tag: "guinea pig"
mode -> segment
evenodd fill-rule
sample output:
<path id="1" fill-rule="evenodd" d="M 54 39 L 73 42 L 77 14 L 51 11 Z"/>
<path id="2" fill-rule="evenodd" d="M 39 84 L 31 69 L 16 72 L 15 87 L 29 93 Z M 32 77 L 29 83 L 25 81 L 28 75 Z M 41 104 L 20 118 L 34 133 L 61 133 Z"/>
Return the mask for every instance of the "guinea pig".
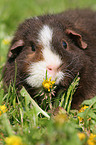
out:
<path id="1" fill-rule="evenodd" d="M 77 109 L 83 100 L 93 98 L 96 94 L 96 13 L 91 10 L 70 10 L 57 14 L 45 15 L 31 18 L 27 19 L 21 24 L 19 26 L 15 34 L 10 47 L 8 54 L 6 63 L 3 70 L 3 75 L 4 85 L 10 86 L 10 81 L 14 81 L 15 73 L 15 62 L 17 65 L 16 86 L 19 91 L 23 85 L 32 97 L 34 97 L 35 93 L 41 88 L 42 84 L 43 78 L 45 78 L 46 72 L 47 71 L 48 78 L 52 77 L 52 81 L 56 79 L 55 83 L 59 89 L 63 87 L 66 91 L 70 84 L 79 72 L 80 78 L 79 86 L 77 90 L 73 97 L 72 104 L 72 108 Z M 40 98 L 36 100 L 38 101 Z"/>

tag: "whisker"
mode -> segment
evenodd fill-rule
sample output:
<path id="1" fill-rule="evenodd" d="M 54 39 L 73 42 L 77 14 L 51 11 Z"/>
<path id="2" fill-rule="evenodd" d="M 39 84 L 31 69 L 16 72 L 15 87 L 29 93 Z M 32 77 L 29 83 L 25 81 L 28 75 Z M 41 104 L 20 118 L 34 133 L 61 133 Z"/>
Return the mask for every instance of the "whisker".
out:
<path id="1" fill-rule="evenodd" d="M 25 79 L 20 81 L 15 85 L 19 85 L 27 81 L 25 80 L 27 79 Z"/>
<path id="2" fill-rule="evenodd" d="M 72 80 L 74 78 L 71 74 L 67 73 L 65 73 L 64 76 L 66 77 L 70 77 Z"/>
<path id="3" fill-rule="evenodd" d="M 74 73 L 70 70 L 66 70 L 65 73 L 67 72 L 71 73 L 69 74 L 72 75 L 73 79 L 75 77 Z"/>
<path id="4" fill-rule="evenodd" d="M 24 62 L 28 64 L 29 66 L 32 62 L 30 60 L 30 62 L 23 60 L 19 60 L 19 62 Z"/>
<path id="5" fill-rule="evenodd" d="M 74 58 L 65 68 L 66 69 L 67 68 L 74 63 L 74 61 L 78 62 L 76 61 L 78 58 L 78 56 Z"/>

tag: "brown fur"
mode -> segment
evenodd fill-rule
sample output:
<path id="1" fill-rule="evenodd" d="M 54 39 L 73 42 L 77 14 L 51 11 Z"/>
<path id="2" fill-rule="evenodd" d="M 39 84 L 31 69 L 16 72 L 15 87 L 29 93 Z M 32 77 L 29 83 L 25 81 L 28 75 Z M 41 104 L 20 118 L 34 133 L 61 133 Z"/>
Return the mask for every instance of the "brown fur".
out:
<path id="1" fill-rule="evenodd" d="M 72 107 L 77 109 L 80 104 L 81 104 L 83 100 L 91 98 L 95 96 L 96 94 L 96 12 L 94 12 L 90 10 L 70 10 L 59 14 L 51 15 L 40 16 L 38 17 L 39 19 L 34 18 L 25 20 L 25 22 L 20 25 L 14 37 L 9 50 L 7 61 L 3 70 L 4 74 L 4 84 L 5 84 L 9 85 L 10 81 L 10 80 L 14 80 L 15 68 L 15 60 L 17 63 L 17 73 L 16 86 L 19 90 L 23 84 L 23 86 L 24 86 L 31 95 L 33 98 L 34 94 L 34 88 L 32 88 L 24 81 L 25 79 L 28 75 L 27 67 L 30 63 L 30 61 L 37 61 L 42 59 L 42 56 L 40 52 L 40 46 L 38 50 L 38 42 L 36 42 L 38 32 L 42 27 L 45 24 L 49 25 L 49 26 L 54 28 L 54 32 L 52 44 L 54 46 L 55 50 L 61 57 L 63 61 L 62 72 L 66 72 L 70 71 L 70 76 L 66 76 L 63 81 L 62 80 L 59 87 L 63 86 L 63 87 L 67 89 L 69 85 L 78 72 L 79 72 L 80 76 L 80 83 L 78 88 L 73 98 Z M 15 49 L 11 50 L 12 46 L 19 40 L 23 40 L 24 44 Z M 68 43 L 68 47 L 65 51 L 61 44 L 61 43 L 63 39 Z M 31 43 L 33 43 L 36 45 L 36 49 L 37 53 L 36 54 L 32 52 L 31 47 Z M 74 77 L 69 77 L 72 75 Z"/>

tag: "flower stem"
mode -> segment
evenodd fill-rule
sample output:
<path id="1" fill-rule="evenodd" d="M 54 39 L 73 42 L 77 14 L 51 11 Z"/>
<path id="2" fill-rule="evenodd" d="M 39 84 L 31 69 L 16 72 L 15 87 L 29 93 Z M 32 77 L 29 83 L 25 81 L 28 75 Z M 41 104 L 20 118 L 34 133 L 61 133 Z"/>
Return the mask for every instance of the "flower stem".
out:
<path id="1" fill-rule="evenodd" d="M 65 93 L 64 93 L 61 99 L 60 105 L 58 106 L 62 107 L 63 105 L 64 100 L 65 96 Z"/>

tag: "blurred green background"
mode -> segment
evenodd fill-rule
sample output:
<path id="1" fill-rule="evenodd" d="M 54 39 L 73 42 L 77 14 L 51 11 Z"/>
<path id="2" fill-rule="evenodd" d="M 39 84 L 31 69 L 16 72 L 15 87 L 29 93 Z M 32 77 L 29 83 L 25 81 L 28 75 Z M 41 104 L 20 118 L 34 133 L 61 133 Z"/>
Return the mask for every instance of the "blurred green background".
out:
<path id="1" fill-rule="evenodd" d="M 96 0 L 0 0 L 0 45 L 1 43 L 0 52 L 0 65 L 1 65 L 5 62 L 6 56 L 8 49 L 9 46 L 2 44 L 2 40 L 8 38 L 8 36 L 13 36 L 16 29 L 19 23 L 20 23 L 26 18 L 32 17 L 34 16 L 41 15 L 49 13 L 57 13 L 63 11 L 67 9 L 82 8 L 90 8 L 94 10 L 96 10 Z"/>
<path id="2" fill-rule="evenodd" d="M 0 25 L 2 24 L 6 32 L 8 32 L 8 34 L 12 33 L 16 28 L 18 24 L 26 18 L 34 16 L 41 15 L 47 13 L 55 13 L 60 12 L 67 9 L 72 8 L 72 9 L 78 7 L 80 8 L 89 7 L 95 10 L 96 10 L 96 0 L 0 0 Z"/>

